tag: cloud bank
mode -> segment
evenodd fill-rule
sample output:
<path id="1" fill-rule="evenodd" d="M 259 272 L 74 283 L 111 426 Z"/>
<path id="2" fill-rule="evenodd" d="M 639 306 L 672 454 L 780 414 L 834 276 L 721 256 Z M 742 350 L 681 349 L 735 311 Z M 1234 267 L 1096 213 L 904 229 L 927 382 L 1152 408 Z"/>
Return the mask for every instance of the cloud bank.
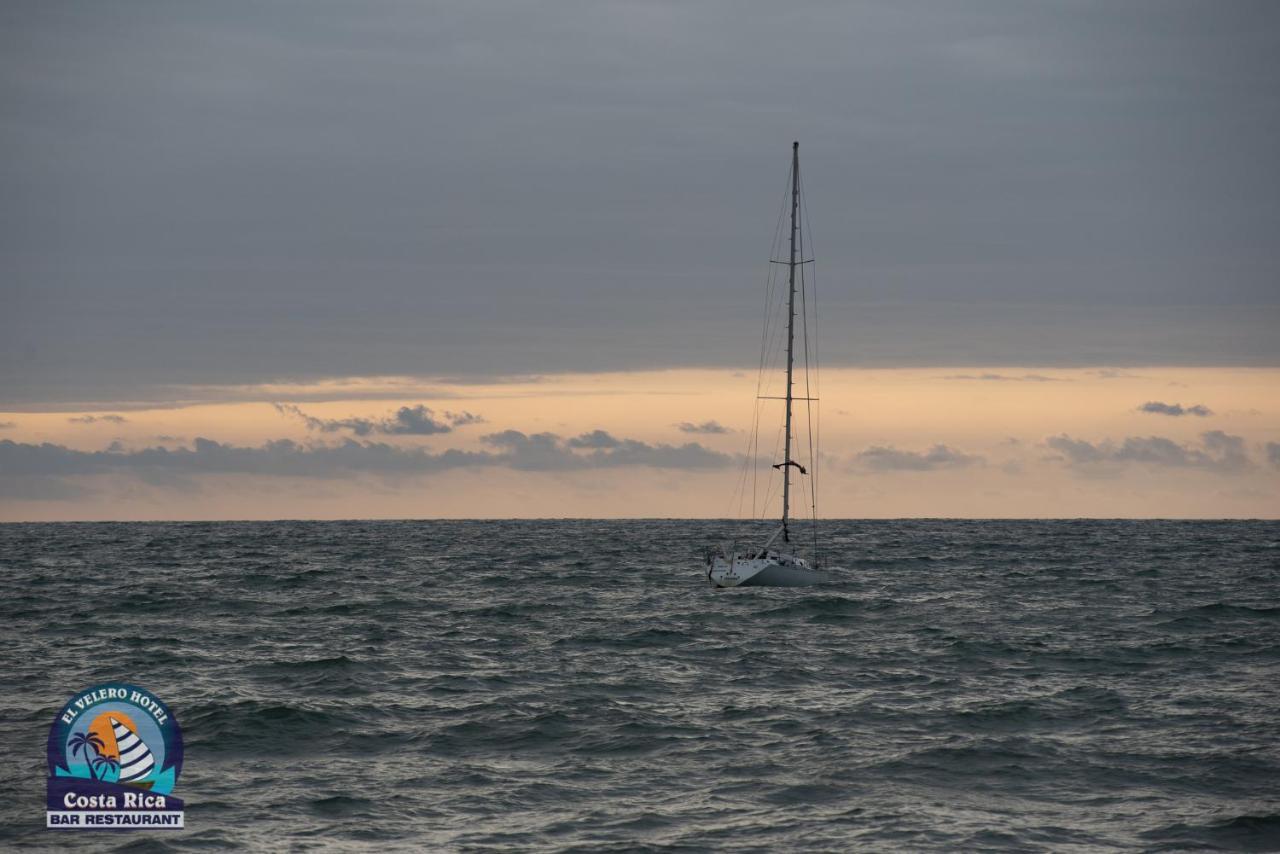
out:
<path id="1" fill-rule="evenodd" d="M 1178 443 L 1165 437 L 1128 437 L 1118 442 L 1108 439 L 1095 444 L 1085 440 L 1074 439 L 1065 434 L 1046 439 L 1045 444 L 1059 454 L 1061 459 L 1074 467 L 1083 468 L 1134 463 L 1160 467 L 1185 468 L 1199 468 L 1225 474 L 1242 473 L 1255 467 L 1246 452 L 1243 438 L 1215 430 L 1201 434 L 1199 446 Z"/>
<path id="2" fill-rule="evenodd" d="M 271 377 L 406 375 L 428 364 L 438 375 L 744 365 L 759 320 L 753 280 L 794 134 L 802 138 L 823 279 L 837 285 L 823 302 L 826 365 L 1002 366 L 1009 372 L 1063 365 L 1280 365 L 1275 143 L 1280 127 L 1272 81 L 1280 78 L 1280 6 L 1274 3 L 1011 3 L 1007 0 L 786 4 L 761 2 L 637 3 L 76 3 L 73 15 L 30 0 L 7 4 L 0 34 L 0 100 L 5 110 L 1 239 L 7 274 L 0 284 L 0 397 L 15 400 L 134 400 L 158 386 L 257 383 Z M 803 43 L 803 52 L 762 48 Z"/>
<path id="3" fill-rule="evenodd" d="M 485 443 L 500 450 L 497 458 L 504 464 L 516 469 L 569 471 L 597 467 L 632 466 L 685 469 L 711 469 L 727 466 L 733 459 L 728 455 L 713 451 L 697 443 L 688 443 L 678 446 L 663 444 L 651 445 L 634 439 L 619 439 L 602 430 L 596 430 L 564 441 L 551 432 L 527 435 L 515 429 L 481 437 Z"/>
<path id="4" fill-rule="evenodd" d="M 335 478 L 358 474 L 420 475 L 467 467 L 503 467 L 527 471 L 572 471 L 630 466 L 678 469 L 716 469 L 729 465 L 733 458 L 693 443 L 676 446 L 615 438 L 600 430 L 567 440 L 550 433 L 526 434 L 515 429 L 481 437 L 491 451 L 467 451 L 452 449 L 436 452 L 421 448 L 402 448 L 382 442 L 348 439 L 336 445 L 312 445 L 281 438 L 256 447 L 236 446 L 198 437 L 190 448 L 149 447 L 130 451 L 116 443 L 102 451 L 83 451 L 56 444 L 32 444 L 0 440 L 0 479 L 23 484 L 18 496 L 33 497 L 50 494 L 56 497 L 70 497 L 70 492 L 38 484 L 41 480 L 104 474 L 133 474 L 153 482 L 172 483 L 175 476 L 207 474 L 247 474 L 290 477 Z"/>
<path id="5" fill-rule="evenodd" d="M 962 468 L 982 464 L 985 460 L 979 456 L 966 454 L 951 448 L 944 444 L 937 444 L 923 452 L 901 450 L 891 446 L 873 446 L 857 454 L 854 459 L 855 466 L 877 471 L 926 471 Z"/>

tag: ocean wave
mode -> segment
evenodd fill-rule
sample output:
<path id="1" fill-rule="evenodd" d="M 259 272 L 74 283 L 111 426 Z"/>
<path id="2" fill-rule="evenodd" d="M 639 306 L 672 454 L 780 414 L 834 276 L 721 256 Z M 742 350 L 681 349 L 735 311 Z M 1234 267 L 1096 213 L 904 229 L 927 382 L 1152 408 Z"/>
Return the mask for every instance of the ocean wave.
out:
<path id="1" fill-rule="evenodd" d="M 705 586 L 700 549 L 733 536 L 731 522 L 605 521 L 0 525 L 0 612 L 7 629 L 4 717 L 17 737 L 17 772 L 0 778 L 0 848 L 102 847 L 102 837 L 46 833 L 31 808 L 53 710 L 74 692 L 98 681 L 125 680 L 152 689 L 170 705 L 186 736 L 186 761 L 175 792 L 190 810 L 185 834 L 105 843 L 170 848 L 484 850 L 1277 850 L 1277 842 L 1274 666 L 1280 582 L 1273 560 L 1277 523 L 830 521 L 827 558 L 845 570 L 835 584 L 807 589 L 714 591 Z"/>
<path id="2" fill-rule="evenodd" d="M 1240 815 L 1230 818 L 1198 824 L 1188 824 L 1180 822 L 1144 832 L 1140 836 L 1155 843 L 1149 850 L 1175 850 L 1200 849 L 1263 852 L 1280 850 L 1280 815 L 1274 814 L 1259 815 Z"/>

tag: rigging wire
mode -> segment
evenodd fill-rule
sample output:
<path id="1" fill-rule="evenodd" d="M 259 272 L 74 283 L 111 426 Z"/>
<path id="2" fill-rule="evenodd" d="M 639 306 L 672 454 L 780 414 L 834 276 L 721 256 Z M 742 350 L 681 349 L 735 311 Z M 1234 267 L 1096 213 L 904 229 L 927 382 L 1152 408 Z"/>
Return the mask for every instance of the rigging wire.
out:
<path id="1" fill-rule="evenodd" d="M 756 395 L 753 404 L 751 425 L 743 467 L 738 486 L 730 500 L 730 513 L 737 498 L 737 516 L 741 519 L 745 503 L 746 481 L 750 477 L 752 497 L 751 519 L 757 519 L 757 511 L 759 459 L 759 430 L 762 395 L 769 389 L 766 368 L 770 362 L 768 357 L 777 333 L 777 325 L 769 323 L 773 315 L 772 305 L 777 291 L 777 273 L 775 264 L 769 263 L 766 277 L 760 351 L 756 382 Z M 781 244 L 786 199 L 791 181 L 791 174 L 789 169 L 783 195 L 783 203 L 778 206 L 778 214 L 768 257 L 772 263 Z M 765 508 L 760 507 L 761 515 Z"/>
<path id="2" fill-rule="evenodd" d="M 807 286 L 805 290 L 811 291 L 813 304 L 813 334 L 809 334 L 807 309 L 805 320 L 806 396 L 812 399 L 808 403 L 811 476 L 811 505 L 815 563 L 821 563 L 816 504 L 818 494 L 821 446 L 821 416 L 820 361 L 818 347 L 818 304 L 816 262 L 814 268 L 804 280 Z M 809 233 L 809 213 L 801 173 L 798 177 L 800 188 L 800 198 L 809 258 L 816 258 L 812 237 Z M 813 394 L 808 393 L 810 347 L 812 347 L 813 371 Z M 817 410 L 817 419 L 814 418 L 813 408 Z M 815 429 L 814 420 L 818 423 Z"/>
<path id="3" fill-rule="evenodd" d="M 769 255 L 770 278 L 773 283 L 771 299 L 777 306 L 766 306 L 766 321 L 768 325 L 768 332 L 761 356 L 757 388 L 756 413 L 759 422 L 765 400 L 773 390 L 774 376 L 773 368 L 779 363 L 783 349 L 783 331 L 787 327 L 783 321 L 787 304 L 786 295 L 781 287 L 781 274 L 777 259 L 785 242 L 783 235 L 789 204 L 790 188 L 792 176 L 788 168 L 781 200 L 779 204 L 774 236 Z M 768 513 L 776 488 L 771 477 L 765 480 L 765 492 L 759 507 L 759 516 L 753 514 L 753 518 L 763 519 Z M 782 440 L 782 427 L 775 434 L 774 446 L 765 467 L 777 456 Z M 755 470 L 757 474 L 761 469 L 759 455 L 759 435 L 757 431 Z"/>
<path id="4" fill-rule="evenodd" d="M 774 321 L 774 313 L 771 304 L 779 295 L 779 273 L 773 261 L 780 250 L 783 240 L 783 225 L 785 220 L 786 202 L 791 176 L 788 170 L 775 224 L 774 234 L 769 253 L 769 290 L 766 297 L 763 338 L 757 377 L 757 390 L 754 408 L 756 428 L 753 459 L 753 506 L 752 519 L 763 518 L 767 510 L 770 497 L 767 480 L 765 496 L 759 507 L 759 517 L 756 511 L 756 499 L 758 495 L 758 478 L 760 469 L 759 454 L 759 426 L 764 397 L 771 389 L 771 373 L 767 370 L 771 364 L 770 354 L 778 340 L 779 324 Z"/>

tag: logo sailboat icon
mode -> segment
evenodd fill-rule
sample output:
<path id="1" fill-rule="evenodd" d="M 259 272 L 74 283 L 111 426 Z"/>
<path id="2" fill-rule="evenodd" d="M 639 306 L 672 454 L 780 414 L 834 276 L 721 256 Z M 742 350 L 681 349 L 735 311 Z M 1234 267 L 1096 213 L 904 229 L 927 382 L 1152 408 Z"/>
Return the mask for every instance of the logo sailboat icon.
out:
<path id="1" fill-rule="evenodd" d="M 117 744 L 120 764 L 118 782 L 123 784 L 138 783 L 154 769 L 155 761 L 150 749 L 135 732 L 115 717 L 109 717 L 109 722 L 112 727 Z"/>

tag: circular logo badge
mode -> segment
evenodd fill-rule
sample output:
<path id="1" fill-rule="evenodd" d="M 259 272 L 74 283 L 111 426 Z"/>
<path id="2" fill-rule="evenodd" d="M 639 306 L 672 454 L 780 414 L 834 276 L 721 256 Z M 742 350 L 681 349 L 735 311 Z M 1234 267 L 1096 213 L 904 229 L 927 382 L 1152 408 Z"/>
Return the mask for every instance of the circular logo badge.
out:
<path id="1" fill-rule="evenodd" d="M 48 827 L 182 827 L 182 803 L 171 796 L 183 764 L 183 745 L 180 728 L 170 709 L 151 692 L 128 683 L 105 683 L 75 694 L 64 706 L 52 723 L 47 748 L 49 770 Z"/>

